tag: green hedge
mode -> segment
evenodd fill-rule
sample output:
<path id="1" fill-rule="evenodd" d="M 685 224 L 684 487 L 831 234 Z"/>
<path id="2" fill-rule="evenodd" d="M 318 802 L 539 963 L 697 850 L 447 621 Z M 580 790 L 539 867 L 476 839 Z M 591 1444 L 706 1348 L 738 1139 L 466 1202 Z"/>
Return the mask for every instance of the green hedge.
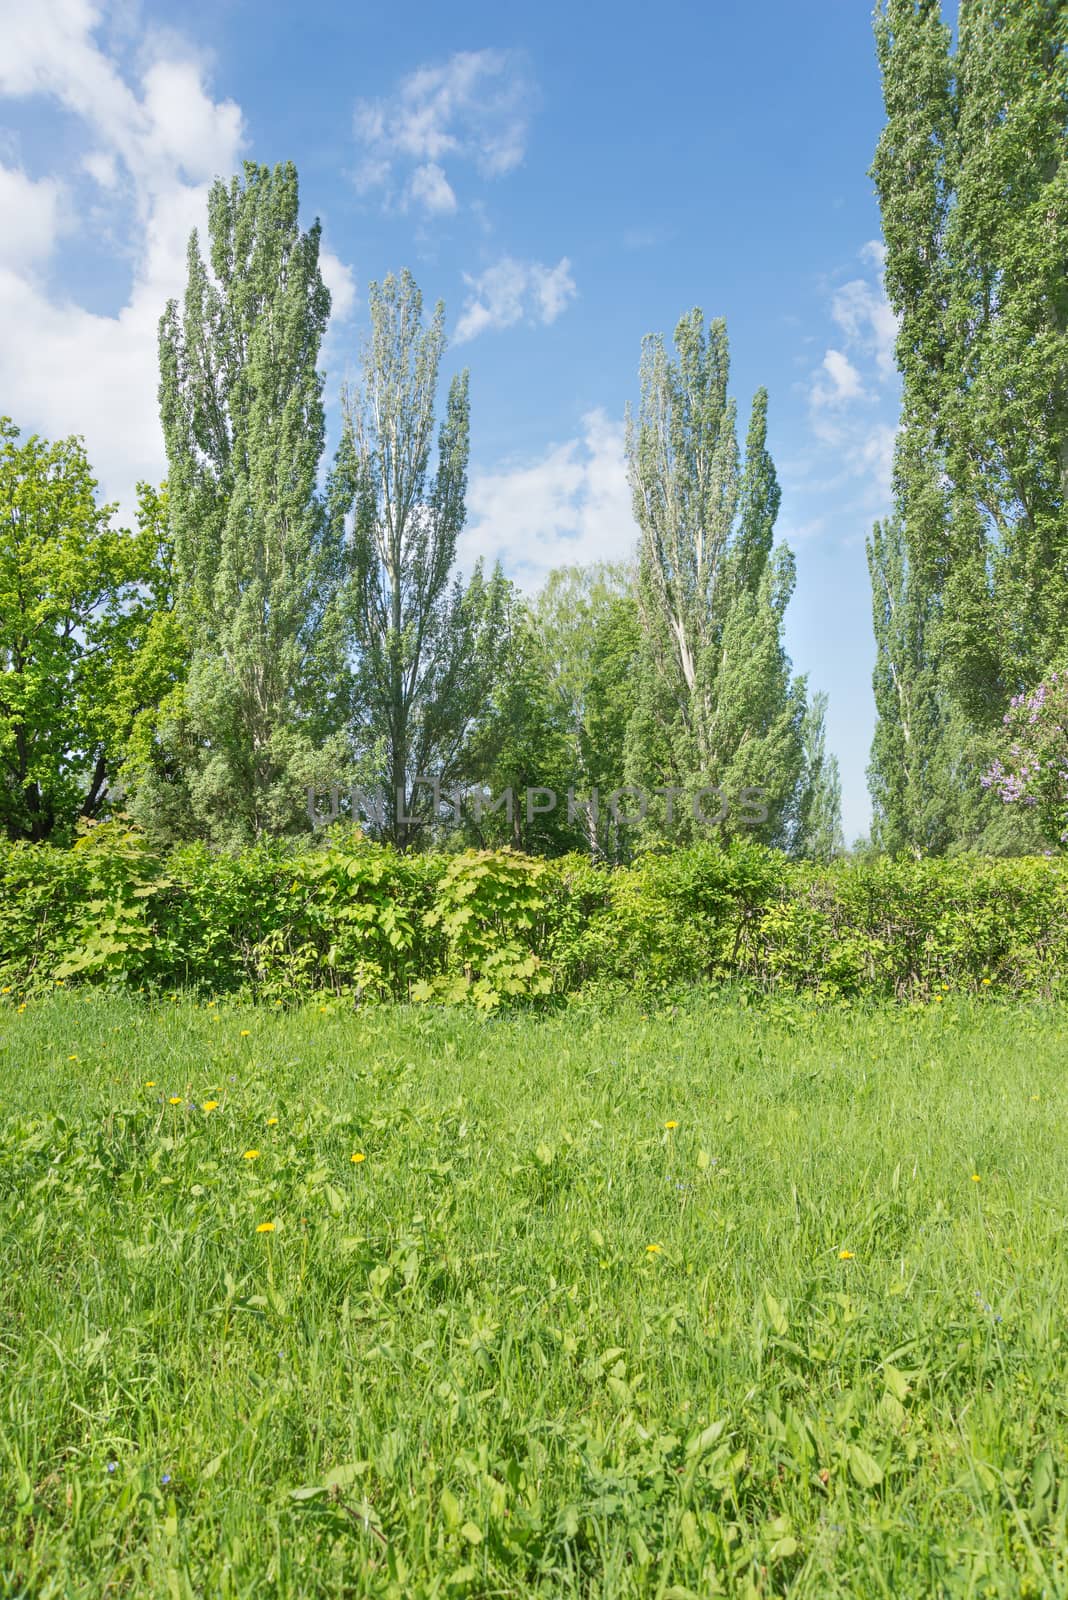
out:
<path id="1" fill-rule="evenodd" d="M 470 1002 L 486 1008 L 601 990 L 662 994 L 694 981 L 727 979 L 827 996 L 925 998 L 949 990 L 990 988 L 1031 996 L 1056 994 L 1068 969 L 1068 862 L 1051 859 L 864 860 L 816 868 L 755 845 L 706 846 L 643 858 L 630 868 L 597 868 L 578 856 L 543 862 L 506 851 L 404 856 L 354 835 L 311 849 L 274 842 L 231 856 L 193 845 L 158 857 L 137 834 L 112 823 L 89 830 L 72 849 L 0 843 L 0 984 L 8 996 L 38 992 L 55 984 L 119 984 L 165 992 L 183 988 L 286 1000 L 321 992 L 358 999 Z"/>

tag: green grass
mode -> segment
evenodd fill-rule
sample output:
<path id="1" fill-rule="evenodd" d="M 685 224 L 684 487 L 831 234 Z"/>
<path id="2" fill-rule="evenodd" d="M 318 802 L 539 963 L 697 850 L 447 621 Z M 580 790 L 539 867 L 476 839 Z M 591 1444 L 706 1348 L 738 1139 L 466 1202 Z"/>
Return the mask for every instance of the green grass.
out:
<path id="1" fill-rule="evenodd" d="M 577 1011 L 538 1022 L 411 1009 L 291 1013 L 67 994 L 20 1011 L 8 995 L 0 1012 L 0 1593 L 23 1596 L 583 1596 L 588 1597 L 1058 1595 L 1068 1592 L 1068 1324 L 1068 1017 L 1064 1011 L 952 999 L 923 1010 L 807 1012 L 697 996 L 675 1014 Z"/>

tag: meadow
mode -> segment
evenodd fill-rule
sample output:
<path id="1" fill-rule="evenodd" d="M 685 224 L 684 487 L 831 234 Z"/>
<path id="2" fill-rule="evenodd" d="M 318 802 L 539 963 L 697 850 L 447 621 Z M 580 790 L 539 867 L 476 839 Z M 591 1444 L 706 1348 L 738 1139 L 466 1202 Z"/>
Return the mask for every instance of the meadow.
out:
<path id="1" fill-rule="evenodd" d="M 9 1597 L 615 1597 L 1059 1595 L 1068 1592 L 1067 1015 L 1061 1007 L 950 993 L 926 1005 L 824 1007 L 698 991 L 675 1007 L 578 1006 L 539 1018 L 430 1007 L 307 1003 L 299 1009 L 59 991 L 50 999 L 3 995 L 0 1010 L 0 1592 Z"/>

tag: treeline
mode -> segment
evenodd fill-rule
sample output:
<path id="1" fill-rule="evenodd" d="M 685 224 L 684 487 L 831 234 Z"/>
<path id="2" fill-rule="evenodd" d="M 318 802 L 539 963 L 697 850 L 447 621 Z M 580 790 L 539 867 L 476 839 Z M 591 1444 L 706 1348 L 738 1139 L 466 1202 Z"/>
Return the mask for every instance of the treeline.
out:
<path id="1" fill-rule="evenodd" d="M 956 45 L 937 0 L 882 0 L 875 19 L 887 117 L 873 169 L 882 209 L 888 295 L 901 323 L 896 350 L 904 387 L 895 465 L 895 512 L 868 541 L 878 656 L 875 678 L 878 723 L 870 771 L 877 843 L 886 850 L 937 854 L 965 847 L 1015 852 L 1068 843 L 1068 373 L 1068 10 L 1061 0 L 960 0 Z"/>
<path id="2" fill-rule="evenodd" d="M 1 820 L 9 839 L 70 841 L 79 823 L 122 813 L 159 845 L 198 839 L 223 848 L 311 830 L 320 796 L 333 796 L 332 810 L 400 847 L 505 843 L 551 856 L 582 847 L 595 859 L 620 860 L 656 840 L 687 841 L 714 816 L 721 838 L 742 829 L 796 854 L 830 857 L 841 847 L 837 766 L 825 750 L 823 697 L 808 698 L 783 649 L 781 621 L 794 584 L 793 556 L 773 539 L 780 492 L 766 442 L 766 394 L 755 397 L 743 454 L 738 445 L 725 325 L 691 311 L 677 325 L 674 355 L 655 337 L 642 350 L 640 402 L 626 444 L 640 543 L 620 528 L 620 564 L 558 570 L 530 601 L 497 570 L 457 574 L 456 543 L 464 523 L 469 441 L 468 374 L 459 374 L 439 401 L 445 308 L 427 317 L 410 273 L 369 286 L 370 324 L 358 387 L 341 395 L 341 439 L 326 472 L 324 399 L 319 357 L 331 302 L 319 267 L 320 225 L 300 229 L 296 170 L 254 166 L 210 191 L 207 256 L 192 236 L 184 301 L 168 304 L 159 326 L 160 405 L 168 468 L 165 486 L 140 485 L 137 533 L 114 532 L 77 440 L 50 446 L 5 424 L 0 467 Z M 449 807 L 441 797 L 459 791 L 518 798 L 511 807 Z M 384 814 L 360 817 L 348 797 L 364 791 L 387 796 Z M 573 801 L 550 808 L 523 802 L 531 788 Z"/>

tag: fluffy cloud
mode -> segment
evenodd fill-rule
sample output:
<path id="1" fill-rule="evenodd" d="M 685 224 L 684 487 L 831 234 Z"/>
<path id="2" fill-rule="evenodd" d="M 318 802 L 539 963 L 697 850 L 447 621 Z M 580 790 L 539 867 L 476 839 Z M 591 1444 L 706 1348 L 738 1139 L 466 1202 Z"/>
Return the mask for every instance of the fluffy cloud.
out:
<path id="1" fill-rule="evenodd" d="M 525 262 L 507 256 L 478 276 L 464 275 L 470 292 L 453 337 L 456 343 L 466 342 L 484 332 L 503 329 L 522 321 L 534 324 L 548 325 L 555 321 L 577 293 L 568 258 L 562 258 L 553 269 L 534 261 Z"/>
<path id="2" fill-rule="evenodd" d="M 583 417 L 583 434 L 554 447 L 536 461 L 473 476 L 468 494 L 469 524 L 460 541 L 460 562 L 468 570 L 480 556 L 489 565 L 499 558 L 509 575 L 530 592 L 538 588 L 551 568 L 565 564 L 626 560 L 632 555 L 638 538 L 626 476 L 623 427 L 598 408 Z"/>
<path id="3" fill-rule="evenodd" d="M 361 192 L 381 190 L 388 204 L 420 207 L 430 213 L 442 214 L 456 209 L 456 196 L 444 163 L 468 163 L 484 177 L 495 178 L 514 170 L 524 156 L 533 92 L 522 58 L 512 52 L 489 49 L 454 53 L 444 64 L 423 67 L 405 77 L 392 97 L 358 102 L 353 125 L 362 156 L 355 179 Z"/>
<path id="4" fill-rule="evenodd" d="M 0 269 L 20 269 L 49 256 L 64 222 L 62 187 L 55 179 L 47 178 L 34 182 L 23 171 L 0 166 Z"/>
<path id="5" fill-rule="evenodd" d="M 822 375 L 813 386 L 812 397 L 813 404 L 819 408 L 838 405 L 862 397 L 864 390 L 860 375 L 846 355 L 831 348 L 825 354 L 822 365 Z"/>
<path id="6" fill-rule="evenodd" d="M 61 186 L 49 176 L 28 187 L 24 175 L 6 170 L 0 176 L 0 238 L 9 244 L 0 277 L 0 314 L 6 333 L 0 349 L 0 391 L 17 423 L 53 436 L 82 433 L 105 496 L 119 500 L 128 517 L 137 478 L 160 476 L 163 460 L 156 404 L 156 340 L 158 319 L 167 298 L 182 291 L 187 234 L 203 222 L 207 187 L 215 173 L 233 170 L 243 140 L 242 117 L 236 104 L 212 100 L 196 65 L 185 59 L 152 59 L 137 78 L 129 78 L 94 40 L 100 16 L 85 0 L 42 0 L 5 22 L 5 48 L 0 58 L 0 96 L 45 98 L 81 121 L 89 151 L 82 164 L 85 174 L 119 208 L 134 256 L 126 303 L 112 316 L 85 309 L 70 292 L 53 289 L 46 271 L 60 228 L 79 226 L 77 211 L 61 209 Z"/>
<path id="7" fill-rule="evenodd" d="M 235 171 L 244 141 L 242 111 L 231 101 L 213 99 L 200 67 L 171 33 L 153 54 L 146 40 L 134 40 L 136 67 L 108 52 L 98 40 L 102 14 L 86 0 L 41 0 L 5 15 L 4 48 L 0 55 L 0 98 L 44 100 L 79 119 L 87 153 L 77 171 L 32 182 L 23 172 L 0 167 L 0 374 L 3 407 L 21 427 L 53 436 L 82 433 L 105 498 L 119 501 L 124 519 L 131 517 L 137 479 L 159 479 L 165 467 L 156 401 L 158 321 L 167 299 L 183 293 L 188 233 L 205 223 L 207 190 L 214 177 Z M 103 229 L 112 259 L 132 263 L 122 305 L 111 315 L 79 305 L 77 280 L 67 280 L 53 250 L 67 229 L 90 240 Z M 335 257 L 324 251 L 323 272 L 342 316 L 354 300 L 351 272 Z"/>
<path id="8" fill-rule="evenodd" d="M 806 474 L 809 489 L 852 486 L 865 515 L 882 515 L 890 499 L 895 427 L 886 414 L 897 407 L 894 350 L 898 323 L 886 296 L 883 280 L 885 249 L 880 241 L 871 241 L 858 253 L 868 273 L 840 285 L 832 295 L 828 313 L 840 336 L 840 346 L 827 349 L 809 384 L 810 423 L 817 442 L 835 457 L 833 476 Z"/>

